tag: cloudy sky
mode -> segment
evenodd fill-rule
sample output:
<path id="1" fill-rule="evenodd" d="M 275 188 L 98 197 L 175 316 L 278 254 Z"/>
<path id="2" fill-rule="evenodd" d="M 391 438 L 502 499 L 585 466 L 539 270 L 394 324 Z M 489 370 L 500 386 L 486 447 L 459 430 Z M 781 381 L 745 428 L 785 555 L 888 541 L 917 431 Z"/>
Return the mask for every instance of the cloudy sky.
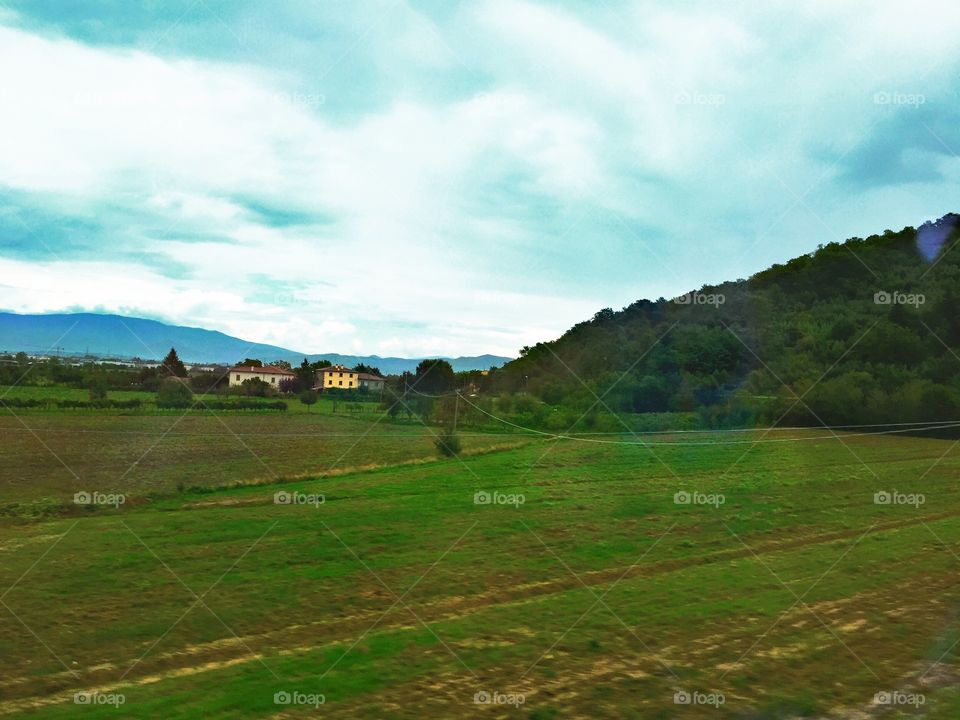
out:
<path id="1" fill-rule="evenodd" d="M 523 345 L 552 338 L 604 306 L 620 307 L 642 297 L 672 296 L 709 282 L 742 277 L 828 242 L 911 225 L 960 209 L 960 39 L 960 2 L 870 0 L 787 2 L 528 2 L 524 0 L 321 2 L 236 2 L 229 0 L 0 1 L 0 309 L 23 313 L 94 309 L 210 328 L 303 351 L 401 355 L 514 353 Z"/>

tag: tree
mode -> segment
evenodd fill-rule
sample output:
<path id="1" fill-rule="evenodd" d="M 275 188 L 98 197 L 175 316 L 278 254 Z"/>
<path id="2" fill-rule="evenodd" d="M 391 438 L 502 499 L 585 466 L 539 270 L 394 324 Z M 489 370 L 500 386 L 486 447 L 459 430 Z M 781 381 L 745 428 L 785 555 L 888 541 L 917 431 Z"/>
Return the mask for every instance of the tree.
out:
<path id="1" fill-rule="evenodd" d="M 310 407 L 318 401 L 318 393 L 312 390 L 305 390 L 299 394 L 299 401 L 307 407 L 307 412 L 310 413 Z"/>
<path id="2" fill-rule="evenodd" d="M 89 392 L 89 397 L 91 401 L 96 401 L 105 400 L 107 397 L 108 384 L 106 378 L 99 373 L 90 377 L 87 384 Z"/>
<path id="3" fill-rule="evenodd" d="M 258 359 L 247 358 L 246 357 L 240 365 L 246 367 L 262 367 L 263 365 L 262 361 Z"/>
<path id="4" fill-rule="evenodd" d="M 420 392 L 437 394 L 446 392 L 454 388 L 456 377 L 451 365 L 446 360 L 438 359 L 427 359 L 420 362 L 416 369 L 415 390 Z"/>
<path id="5" fill-rule="evenodd" d="M 305 357 L 302 362 L 295 371 L 297 377 L 299 389 L 311 389 L 315 383 L 316 374 L 314 368 Z"/>
<path id="6" fill-rule="evenodd" d="M 189 387 L 184 383 L 170 377 L 161 384 L 157 394 L 157 406 L 161 408 L 188 408 L 193 398 L 193 394 Z"/>
<path id="7" fill-rule="evenodd" d="M 294 393 L 299 391 L 301 387 L 301 383 L 298 377 L 292 378 L 282 378 L 278 384 L 278 390 L 282 393 Z"/>
<path id="8" fill-rule="evenodd" d="M 459 437 L 452 428 L 445 428 L 436 438 L 434 443 L 439 455 L 447 457 L 453 457 L 457 456 L 461 449 L 461 443 Z"/>
<path id="9" fill-rule="evenodd" d="M 275 360 L 272 364 L 273 366 L 284 369 L 291 370 L 292 368 L 291 364 L 285 360 Z"/>
<path id="10" fill-rule="evenodd" d="M 188 375 L 186 368 L 178 356 L 176 349 L 172 347 L 167 355 L 161 363 L 161 367 L 166 375 L 175 377 L 186 378 Z"/>
<path id="11" fill-rule="evenodd" d="M 265 397 L 273 391 L 270 384 L 258 378 L 252 378 L 242 382 L 240 387 L 244 395 L 251 396 Z"/>
<path id="12" fill-rule="evenodd" d="M 383 376 L 379 368 L 374 366 L 370 366 L 363 363 L 359 363 L 353 368 L 355 372 L 361 373 L 365 373 L 375 375 L 379 377 L 383 377 Z"/>

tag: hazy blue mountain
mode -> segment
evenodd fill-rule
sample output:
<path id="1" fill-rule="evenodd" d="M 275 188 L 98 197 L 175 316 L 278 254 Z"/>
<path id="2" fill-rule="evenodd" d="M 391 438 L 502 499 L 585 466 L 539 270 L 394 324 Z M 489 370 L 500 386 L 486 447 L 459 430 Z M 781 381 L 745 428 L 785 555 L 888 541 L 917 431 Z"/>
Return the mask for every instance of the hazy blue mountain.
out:
<path id="1" fill-rule="evenodd" d="M 378 367 L 385 373 L 391 374 L 414 369 L 422 358 L 406 358 L 328 354 L 309 354 L 271 345 L 250 342 L 216 331 L 166 324 L 152 320 L 106 314 L 82 313 L 58 314 L 28 314 L 0 313 L 0 350 L 11 352 L 52 353 L 58 348 L 65 354 L 86 353 L 127 358 L 161 359 L 172 346 L 185 362 L 231 364 L 249 357 L 266 361 L 285 360 L 298 365 L 305 357 L 312 361 L 323 359 L 350 366 L 361 362 Z M 490 368 L 507 362 L 510 358 L 492 355 L 446 358 L 457 371 Z"/>

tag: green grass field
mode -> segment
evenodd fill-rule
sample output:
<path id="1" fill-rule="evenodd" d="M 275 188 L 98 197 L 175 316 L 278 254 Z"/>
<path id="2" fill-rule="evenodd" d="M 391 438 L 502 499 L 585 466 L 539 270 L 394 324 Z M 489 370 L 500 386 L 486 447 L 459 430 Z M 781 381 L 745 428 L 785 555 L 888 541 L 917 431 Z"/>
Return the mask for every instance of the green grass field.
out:
<path id="1" fill-rule="evenodd" d="M 897 702 L 923 697 L 921 713 L 940 718 L 957 718 L 955 658 L 960 602 L 960 465 L 952 441 L 902 436 L 819 438 L 825 431 L 773 432 L 776 443 L 639 447 L 627 445 L 526 440 L 525 446 L 450 460 L 432 460 L 285 483 L 168 496 L 64 517 L 0 520 L 0 714 L 11 717 L 313 717 L 736 718 L 913 716 L 913 705 L 873 705 L 877 693 L 892 693 Z M 364 438 L 352 464 L 378 457 L 381 464 L 430 455 L 428 439 Z M 211 486 L 242 472 L 240 449 L 230 459 L 199 449 L 180 466 L 203 465 Z M 757 439 L 761 433 L 656 437 L 656 442 Z M 287 439 L 275 453 L 258 444 L 276 474 L 290 472 Z M 323 504 L 275 504 L 277 490 L 324 496 Z M 921 504 L 874 504 L 880 491 L 925 495 Z M 325 429 L 369 428 L 372 423 L 325 417 Z M 678 491 L 700 494 L 714 505 L 675 503 Z M 477 492 L 494 493 L 513 504 L 476 504 Z M 73 699 L 81 690 L 102 693 L 82 708 Z M 324 705 L 276 704 L 278 691 L 296 699 Z M 487 693 L 506 704 L 476 703 L 476 693 Z M 692 704 L 676 704 L 675 693 L 688 693 Z M 277 433 L 266 417 L 249 420 Z M 120 694 L 123 708 L 104 704 Z"/>

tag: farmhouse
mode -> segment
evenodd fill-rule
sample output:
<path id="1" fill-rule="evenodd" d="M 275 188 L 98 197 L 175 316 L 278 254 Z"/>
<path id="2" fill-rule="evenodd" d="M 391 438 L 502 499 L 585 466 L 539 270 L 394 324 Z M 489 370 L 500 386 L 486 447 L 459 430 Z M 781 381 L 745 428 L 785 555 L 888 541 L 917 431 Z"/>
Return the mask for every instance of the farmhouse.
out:
<path id="1" fill-rule="evenodd" d="M 357 389 L 359 386 L 359 373 L 353 370 L 347 368 L 342 365 L 334 365 L 320 369 L 317 373 L 318 389 L 324 390 L 329 389 Z"/>
<path id="2" fill-rule="evenodd" d="M 295 378 L 295 374 L 292 371 L 269 365 L 261 367 L 251 366 L 238 366 L 231 369 L 229 375 L 229 384 L 231 387 L 240 385 L 247 380 L 258 379 L 263 381 L 274 387 L 278 386 L 281 380 Z"/>
<path id="3" fill-rule="evenodd" d="M 358 375 L 359 388 L 378 393 L 383 391 L 385 379 L 373 374 L 360 372 Z"/>

